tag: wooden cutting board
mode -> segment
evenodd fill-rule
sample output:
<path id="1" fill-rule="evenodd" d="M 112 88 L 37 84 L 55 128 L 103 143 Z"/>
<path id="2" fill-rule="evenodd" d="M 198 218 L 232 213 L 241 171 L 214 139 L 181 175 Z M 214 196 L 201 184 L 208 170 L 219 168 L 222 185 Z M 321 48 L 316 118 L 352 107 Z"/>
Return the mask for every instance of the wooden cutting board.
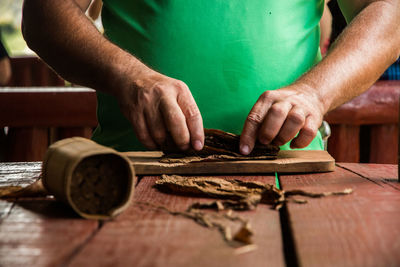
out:
<path id="1" fill-rule="evenodd" d="M 134 167 L 135 171 L 137 175 L 183 174 L 231 174 L 270 173 L 277 172 L 281 173 L 298 172 L 302 173 L 317 172 L 324 172 L 333 171 L 335 166 L 335 160 L 331 157 L 327 151 L 280 151 L 276 160 L 259 160 L 237 161 L 209 162 L 177 163 L 162 163 L 158 162 L 163 152 L 126 152 L 122 154 L 130 158 Z"/>

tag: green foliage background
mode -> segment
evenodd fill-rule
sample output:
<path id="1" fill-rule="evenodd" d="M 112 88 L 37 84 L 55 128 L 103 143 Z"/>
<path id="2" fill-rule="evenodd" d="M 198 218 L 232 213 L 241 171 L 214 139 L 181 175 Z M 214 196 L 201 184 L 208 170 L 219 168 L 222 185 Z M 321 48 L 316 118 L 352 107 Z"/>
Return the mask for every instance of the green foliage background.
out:
<path id="1" fill-rule="evenodd" d="M 33 53 L 27 46 L 22 36 L 21 32 L 21 28 L 22 6 L 23 0 L 0 0 L 0 28 L 2 36 L 1 35 L 2 40 L 11 56 L 25 55 Z"/>

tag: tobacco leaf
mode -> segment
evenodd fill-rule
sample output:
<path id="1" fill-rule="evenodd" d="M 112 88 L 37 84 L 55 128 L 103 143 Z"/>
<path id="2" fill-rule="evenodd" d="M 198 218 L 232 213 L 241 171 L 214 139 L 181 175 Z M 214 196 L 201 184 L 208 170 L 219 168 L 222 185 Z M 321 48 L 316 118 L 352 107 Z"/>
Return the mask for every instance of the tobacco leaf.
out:
<path id="1" fill-rule="evenodd" d="M 251 198 L 242 199 L 238 200 L 225 200 L 223 201 L 219 200 L 207 203 L 198 203 L 198 202 L 191 205 L 190 208 L 197 209 L 210 209 L 219 211 L 232 209 L 235 210 L 252 210 L 256 208 L 257 203 L 258 203 L 260 198 L 256 197 L 253 201 Z"/>
<path id="2" fill-rule="evenodd" d="M 162 175 L 160 179 L 155 182 L 155 187 L 162 191 L 169 193 L 203 197 L 209 197 L 235 200 L 235 202 L 229 201 L 222 202 L 222 205 L 237 210 L 249 210 L 253 209 L 260 203 L 275 205 L 285 201 L 284 191 L 280 190 L 274 186 L 269 184 L 265 184 L 258 182 L 235 180 L 229 180 L 213 177 L 187 177 L 176 175 Z"/>
<path id="3" fill-rule="evenodd" d="M 297 203 L 306 203 L 306 200 L 291 199 L 292 196 L 298 195 L 316 198 L 324 197 L 334 195 L 344 195 L 352 193 L 352 189 L 347 189 L 337 192 L 326 192 L 318 193 L 301 190 L 293 190 L 287 191 L 281 190 L 270 184 L 264 184 L 260 182 L 233 180 L 228 180 L 215 177 L 208 177 L 192 176 L 188 177 L 176 175 L 162 175 L 160 179 L 155 182 L 155 187 L 164 192 L 175 194 L 179 194 L 202 197 L 225 199 L 230 199 L 223 201 L 217 201 L 209 203 L 194 204 L 198 208 L 210 208 L 218 210 L 222 210 L 228 208 L 236 210 L 248 210 L 255 209 L 259 203 L 272 205 L 275 209 L 279 209 L 285 202 L 290 201 Z"/>
<path id="4" fill-rule="evenodd" d="M 253 243 L 251 238 L 253 234 L 250 223 L 245 219 L 237 215 L 233 215 L 230 209 L 224 213 L 207 213 L 195 208 L 194 209 L 194 205 L 190 206 L 186 211 L 175 211 L 171 210 L 164 206 L 148 202 L 135 202 L 135 204 L 145 206 L 149 206 L 157 210 L 160 210 L 168 213 L 174 216 L 182 216 L 191 219 L 200 225 L 209 228 L 214 229 L 218 229 L 221 234 L 223 238 L 229 245 L 234 247 L 251 244 Z M 228 222 L 236 222 L 240 223 L 240 227 L 238 231 L 232 235 L 232 229 Z"/>
<path id="5" fill-rule="evenodd" d="M 240 160 L 261 159 L 276 159 L 280 149 L 279 146 L 269 144 L 265 145 L 258 142 L 257 141 L 251 153 L 245 156 L 241 154 L 239 150 L 240 137 L 241 136 L 219 130 L 213 129 L 205 129 L 205 140 L 203 149 L 201 151 L 197 151 L 192 148 L 182 152 L 176 145 L 171 137 L 169 135 L 161 148 L 165 156 L 159 161 L 165 163 L 186 163 L 202 161 Z"/>
<path id="6" fill-rule="evenodd" d="M 40 197 L 50 195 L 44 187 L 41 179 L 40 178 L 33 183 L 25 187 L 19 186 L 8 186 L 0 187 L 0 199 L 12 198 L 29 197 Z"/>
<path id="7" fill-rule="evenodd" d="M 97 214 L 106 215 L 111 214 L 113 210 L 124 202 L 127 192 L 126 190 L 128 182 L 127 178 L 129 175 L 126 168 L 121 168 L 120 160 L 117 156 L 102 155 L 98 155 L 95 157 L 89 157 L 84 159 L 77 165 L 72 174 L 70 184 L 70 196 L 72 201 L 80 211 L 89 214 Z"/>
<path id="8" fill-rule="evenodd" d="M 229 180 L 213 177 L 186 177 L 178 175 L 162 175 L 160 179 L 155 182 L 155 187 L 161 190 L 169 191 L 173 193 L 179 193 L 200 196 L 233 199 L 243 199 L 254 193 L 260 194 L 264 190 L 264 186 L 262 183 L 254 182 L 245 182 L 238 180 Z"/>
<path id="9" fill-rule="evenodd" d="M 160 179 L 156 181 L 155 187 L 164 192 L 175 194 L 182 194 L 201 197 L 219 198 L 218 200 L 206 203 L 195 203 L 188 207 L 187 211 L 183 212 L 172 211 L 162 206 L 146 203 L 146 204 L 163 210 L 173 215 L 180 215 L 192 219 L 202 226 L 219 229 L 225 240 L 229 244 L 233 240 L 245 245 L 235 252 L 235 254 L 241 254 L 257 249 L 252 243 L 251 238 L 254 234 L 251 229 L 248 221 L 239 216 L 232 216 L 232 210 L 251 210 L 256 208 L 259 203 L 272 205 L 274 209 L 279 209 L 288 201 L 295 203 L 304 204 L 308 201 L 301 199 L 289 198 L 292 196 L 298 195 L 316 198 L 324 197 L 334 195 L 344 195 L 352 193 L 352 189 L 346 189 L 342 191 L 334 192 L 326 192 L 318 193 L 301 190 L 293 190 L 287 191 L 281 190 L 270 184 L 264 184 L 260 182 L 233 180 L 227 180 L 215 177 L 187 177 L 176 175 L 162 175 Z M 241 228 L 232 236 L 230 227 L 224 222 L 220 221 L 221 217 L 227 218 L 231 221 L 237 221 L 241 222 Z M 213 215 L 207 214 L 201 211 L 201 209 L 211 209 L 218 212 Z M 227 210 L 227 213 L 220 213 Z"/>
<path id="10" fill-rule="evenodd" d="M 318 198 L 335 195 L 345 195 L 349 194 L 353 192 L 353 190 L 349 188 L 345 189 L 346 190 L 335 192 L 325 192 L 319 193 L 309 192 L 302 190 L 297 189 L 286 191 L 285 192 L 285 196 L 288 197 L 286 196 L 298 195 L 305 196 L 313 198 Z"/>
<path id="11" fill-rule="evenodd" d="M 253 242 L 251 238 L 253 235 L 253 233 L 250 228 L 248 224 L 245 224 L 245 225 L 241 227 L 239 231 L 234 235 L 233 239 L 242 243 L 247 244 L 252 244 Z"/>
<path id="12" fill-rule="evenodd" d="M 235 156 L 220 154 L 214 154 L 206 156 L 183 156 L 179 154 L 172 154 L 168 155 L 164 155 L 159 161 L 161 163 L 186 163 L 203 162 L 207 162 L 230 161 L 234 161 L 257 160 L 269 160 L 276 159 L 276 156 L 271 156 L 267 155 L 261 156 L 252 156 L 254 157 L 241 155 L 239 156 Z"/>

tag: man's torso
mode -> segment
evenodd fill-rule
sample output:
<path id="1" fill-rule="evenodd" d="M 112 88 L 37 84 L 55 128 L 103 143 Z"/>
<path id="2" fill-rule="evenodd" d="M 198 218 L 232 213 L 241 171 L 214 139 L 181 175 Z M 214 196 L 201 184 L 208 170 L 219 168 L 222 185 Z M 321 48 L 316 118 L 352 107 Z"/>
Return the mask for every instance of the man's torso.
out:
<path id="1" fill-rule="evenodd" d="M 262 92 L 279 88 L 291 83 L 320 60 L 319 43 L 319 22 L 323 7 L 323 0 L 273 0 L 227 1 L 223 0 L 203 1 L 163 0 L 105 0 L 102 14 L 105 34 L 110 40 L 137 57 L 147 65 L 163 74 L 183 81 L 188 85 L 201 112 L 205 128 L 216 128 L 239 134 L 248 113 Z M 109 95 L 98 93 L 99 104 L 98 113 L 100 126 L 93 135 L 96 141 L 120 150 L 134 150 L 143 149 L 136 139 L 129 123 L 120 113 L 115 99 Z M 309 148 L 321 148 L 320 136 Z"/>

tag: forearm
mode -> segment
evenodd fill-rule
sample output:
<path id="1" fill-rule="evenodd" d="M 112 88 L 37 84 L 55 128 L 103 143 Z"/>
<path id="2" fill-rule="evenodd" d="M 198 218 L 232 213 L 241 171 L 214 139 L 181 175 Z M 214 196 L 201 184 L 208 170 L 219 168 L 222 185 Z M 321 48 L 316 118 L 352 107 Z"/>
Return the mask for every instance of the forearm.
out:
<path id="1" fill-rule="evenodd" d="M 26 41 L 31 48 L 64 78 L 74 83 L 105 91 L 113 94 L 117 93 L 113 89 L 124 82 L 122 77 L 135 76 L 137 73 L 148 69 L 145 65 L 131 55 L 110 42 L 101 34 L 84 14 L 81 8 L 74 1 L 30 0 L 26 0 L 24 4 L 23 13 L 23 33 Z"/>
<path id="2" fill-rule="evenodd" d="M 400 52 L 400 27 L 400 13 L 398 1 L 376 1 L 367 5 L 353 20 L 350 24 L 337 40 L 328 54 L 323 60 L 307 73 L 300 78 L 295 84 L 310 90 L 316 92 L 322 104 L 323 114 L 333 109 L 363 92 L 371 86 L 380 76 L 388 66 L 396 60 Z"/>

